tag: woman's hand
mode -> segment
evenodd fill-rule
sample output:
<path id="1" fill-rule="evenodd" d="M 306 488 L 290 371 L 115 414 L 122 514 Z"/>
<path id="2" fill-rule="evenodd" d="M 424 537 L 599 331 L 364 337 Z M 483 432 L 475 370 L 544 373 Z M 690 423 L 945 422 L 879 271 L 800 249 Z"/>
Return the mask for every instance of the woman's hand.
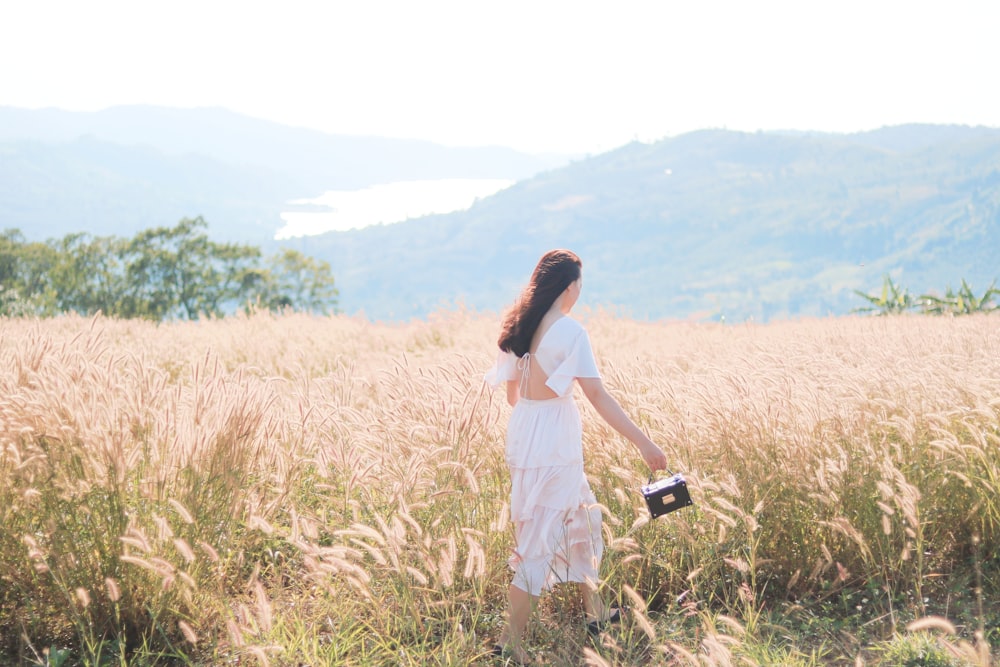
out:
<path id="1" fill-rule="evenodd" d="M 667 459 L 662 449 L 651 442 L 640 447 L 640 454 L 646 463 L 653 472 L 667 468 Z"/>

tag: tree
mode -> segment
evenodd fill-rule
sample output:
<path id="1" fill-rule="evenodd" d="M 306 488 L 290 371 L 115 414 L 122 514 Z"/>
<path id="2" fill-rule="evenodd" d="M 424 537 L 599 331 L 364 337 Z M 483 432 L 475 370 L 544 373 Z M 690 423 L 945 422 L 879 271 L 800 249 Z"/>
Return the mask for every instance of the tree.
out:
<path id="1" fill-rule="evenodd" d="M 194 252 L 182 252 L 182 248 L 190 243 L 190 237 L 197 235 L 197 228 L 203 224 L 201 219 L 185 219 L 173 228 L 161 227 L 141 231 L 128 243 L 125 252 L 126 277 L 130 287 L 122 315 L 126 317 L 146 317 L 157 320 L 162 320 L 176 315 L 181 301 L 181 295 L 187 288 L 187 301 L 191 302 L 191 284 L 194 280 L 193 274 L 204 266 Z M 193 318 L 190 309 L 187 316 Z"/>
<path id="2" fill-rule="evenodd" d="M 257 304 L 272 310 L 291 308 L 326 313 L 336 308 L 337 290 L 328 264 L 289 249 L 271 258 L 267 267 L 261 265 L 261 249 L 250 245 L 213 242 L 205 232 L 207 225 L 203 218 L 183 219 L 175 226 L 153 228 L 138 233 L 134 238 L 94 237 L 82 232 L 44 243 L 28 243 L 17 229 L 0 233 L 0 314 L 28 314 L 45 315 L 68 311 L 89 315 L 99 311 L 108 315 L 128 318 L 139 317 L 160 321 L 171 318 L 196 319 L 204 315 L 221 316 L 248 305 Z"/>
<path id="3" fill-rule="evenodd" d="M 52 294 L 53 309 L 57 312 L 72 311 L 87 315 L 100 311 L 106 314 L 120 314 L 128 290 L 122 260 L 124 241 L 115 237 L 93 237 L 85 233 L 69 234 L 51 246 L 55 251 L 54 260 L 48 270 L 48 279 Z"/>
<path id="4" fill-rule="evenodd" d="M 883 287 L 880 295 L 870 295 L 855 289 L 856 294 L 868 301 L 870 305 L 865 307 L 852 309 L 852 312 L 868 312 L 880 315 L 899 314 L 912 309 L 917 305 L 907 288 L 901 288 L 893 282 L 890 276 L 886 274 L 883 280 Z"/>
<path id="5" fill-rule="evenodd" d="M 0 285 L 11 288 L 19 276 L 18 262 L 21 248 L 25 244 L 24 237 L 18 229 L 6 229 L 0 236 Z"/>
<path id="6" fill-rule="evenodd" d="M 56 291 L 51 282 L 52 271 L 59 260 L 58 251 L 46 243 L 27 242 L 20 231 L 16 229 L 9 229 L 0 234 L 0 290 L 3 294 L 0 314 L 45 314 L 58 311 L 55 302 Z"/>
<path id="7" fill-rule="evenodd" d="M 269 282 L 267 286 L 268 292 L 263 300 L 270 309 L 287 307 L 326 314 L 336 309 L 338 291 L 328 263 L 311 258 L 293 249 L 286 249 L 270 259 Z"/>
<path id="8" fill-rule="evenodd" d="M 202 230 L 208 226 L 202 217 L 183 219 L 173 228 L 160 227 L 141 232 L 129 243 L 127 251 L 127 275 L 133 287 L 126 316 L 142 316 L 160 320 L 172 317 L 196 319 L 202 315 L 222 315 L 244 297 L 255 281 L 247 281 L 246 274 L 252 273 L 261 254 L 258 248 L 236 244 L 221 244 L 211 241 Z"/>
<path id="9" fill-rule="evenodd" d="M 997 306 L 993 301 L 994 297 L 1000 295 L 1000 289 L 996 288 L 996 281 L 994 281 L 981 297 L 977 297 L 968 283 L 962 278 L 961 286 L 956 293 L 949 285 L 943 298 L 930 294 L 926 294 L 919 297 L 923 312 L 930 314 L 945 314 L 956 315 L 986 312 L 997 310 Z"/>

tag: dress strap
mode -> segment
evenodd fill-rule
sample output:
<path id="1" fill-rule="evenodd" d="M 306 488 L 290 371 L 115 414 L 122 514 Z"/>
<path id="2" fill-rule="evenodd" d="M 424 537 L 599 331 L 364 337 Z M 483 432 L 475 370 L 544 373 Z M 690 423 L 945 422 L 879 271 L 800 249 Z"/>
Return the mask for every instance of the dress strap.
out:
<path id="1" fill-rule="evenodd" d="M 519 393 L 521 397 L 527 398 L 527 390 L 529 385 L 530 369 L 531 354 L 527 352 L 517 360 L 517 370 L 520 371 L 519 389 Z"/>

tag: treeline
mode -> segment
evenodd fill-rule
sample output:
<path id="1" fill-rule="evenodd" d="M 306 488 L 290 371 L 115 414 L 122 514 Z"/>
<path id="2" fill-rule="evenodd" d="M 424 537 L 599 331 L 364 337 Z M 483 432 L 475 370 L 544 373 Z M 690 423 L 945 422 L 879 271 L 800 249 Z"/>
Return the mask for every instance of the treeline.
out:
<path id="1" fill-rule="evenodd" d="M 869 305 L 853 309 L 853 312 L 865 312 L 881 315 L 898 314 L 914 311 L 924 314 L 941 315 L 963 315 L 976 313 L 993 312 L 1000 310 L 995 301 L 1000 294 L 995 281 L 979 297 L 963 278 L 957 291 L 947 286 L 944 295 L 930 294 L 915 296 L 906 288 L 895 283 L 887 274 L 883 279 L 883 285 L 880 293 L 870 294 L 855 290 L 856 294 L 864 299 Z"/>
<path id="2" fill-rule="evenodd" d="M 176 226 L 148 229 L 131 238 L 76 233 L 43 242 L 28 242 L 20 231 L 12 228 L 0 233 L 0 316 L 48 316 L 66 312 L 149 319 L 157 321 L 228 315 L 242 309 L 294 309 L 327 314 L 336 310 L 338 293 L 328 264 L 288 249 L 266 259 L 258 247 L 233 243 L 218 243 L 208 239 L 206 221 L 200 217 L 182 220 Z"/>

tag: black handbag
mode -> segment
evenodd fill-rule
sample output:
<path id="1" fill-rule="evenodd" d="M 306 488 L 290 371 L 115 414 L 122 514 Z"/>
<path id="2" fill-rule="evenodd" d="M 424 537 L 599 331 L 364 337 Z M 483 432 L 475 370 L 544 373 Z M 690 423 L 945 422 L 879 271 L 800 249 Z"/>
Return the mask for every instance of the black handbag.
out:
<path id="1" fill-rule="evenodd" d="M 649 482 L 641 487 L 641 491 L 644 497 L 652 519 L 693 504 L 685 479 L 682 474 L 675 474 L 671 476 L 654 482 L 651 477 Z"/>

